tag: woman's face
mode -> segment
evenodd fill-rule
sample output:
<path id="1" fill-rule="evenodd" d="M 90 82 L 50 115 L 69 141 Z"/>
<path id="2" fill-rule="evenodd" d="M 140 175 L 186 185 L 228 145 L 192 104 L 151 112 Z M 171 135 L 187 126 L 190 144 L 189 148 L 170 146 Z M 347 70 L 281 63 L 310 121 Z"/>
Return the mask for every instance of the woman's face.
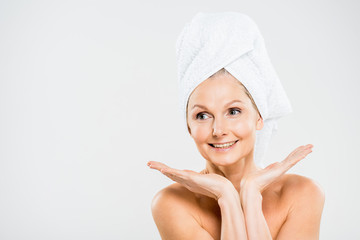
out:
<path id="1" fill-rule="evenodd" d="M 234 163 L 245 157 L 253 157 L 253 151 L 255 140 L 256 130 L 260 130 L 263 126 L 263 122 L 257 111 L 254 108 L 251 101 L 246 94 L 243 87 L 232 75 L 215 76 L 204 81 L 194 90 L 189 99 L 187 111 L 188 115 L 187 119 L 190 133 L 196 144 L 199 151 L 204 158 L 218 166 L 226 166 Z"/>

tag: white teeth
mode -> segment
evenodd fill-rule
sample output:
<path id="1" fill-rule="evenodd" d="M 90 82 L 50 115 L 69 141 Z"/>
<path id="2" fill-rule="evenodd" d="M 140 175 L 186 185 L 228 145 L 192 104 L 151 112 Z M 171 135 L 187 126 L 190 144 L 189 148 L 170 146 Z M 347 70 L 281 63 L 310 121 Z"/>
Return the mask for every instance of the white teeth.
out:
<path id="1" fill-rule="evenodd" d="M 219 148 L 226 148 L 234 144 L 236 141 L 233 141 L 235 142 L 224 144 L 213 144 L 214 147 Z"/>

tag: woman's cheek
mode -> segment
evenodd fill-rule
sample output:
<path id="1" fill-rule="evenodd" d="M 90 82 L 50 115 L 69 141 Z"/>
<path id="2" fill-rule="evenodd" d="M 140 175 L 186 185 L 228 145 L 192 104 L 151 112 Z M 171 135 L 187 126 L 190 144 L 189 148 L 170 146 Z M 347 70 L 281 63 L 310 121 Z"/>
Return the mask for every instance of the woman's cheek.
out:
<path id="1" fill-rule="evenodd" d="M 209 131 L 205 124 L 201 125 L 197 125 L 193 126 L 192 130 L 193 136 L 198 142 L 201 142 L 206 140 L 209 133 Z"/>
<path id="2" fill-rule="evenodd" d="M 232 126 L 234 127 L 234 131 L 238 134 L 244 136 L 245 136 L 251 133 L 251 126 L 249 122 L 245 121 L 238 121 L 234 122 Z"/>

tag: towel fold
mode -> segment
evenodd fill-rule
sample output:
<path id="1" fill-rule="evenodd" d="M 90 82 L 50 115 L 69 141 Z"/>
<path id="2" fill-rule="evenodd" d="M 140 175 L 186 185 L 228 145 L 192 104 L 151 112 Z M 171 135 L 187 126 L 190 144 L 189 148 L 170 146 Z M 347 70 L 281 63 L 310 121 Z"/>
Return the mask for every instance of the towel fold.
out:
<path id="1" fill-rule="evenodd" d="M 196 14 L 190 22 L 186 24 L 179 36 L 176 43 L 176 54 L 178 66 L 179 95 L 180 109 L 184 118 L 184 122 L 187 130 L 186 117 L 186 108 L 189 97 L 194 89 L 202 82 L 222 68 L 224 68 L 245 86 L 252 96 L 264 121 L 264 127 L 260 130 L 256 131 L 256 137 L 254 153 L 254 163 L 263 168 L 264 156 L 270 141 L 277 129 L 277 120 L 293 111 L 289 100 L 271 63 L 266 50 L 264 40 L 255 22 L 247 15 L 235 12 L 207 13 L 200 12 Z"/>

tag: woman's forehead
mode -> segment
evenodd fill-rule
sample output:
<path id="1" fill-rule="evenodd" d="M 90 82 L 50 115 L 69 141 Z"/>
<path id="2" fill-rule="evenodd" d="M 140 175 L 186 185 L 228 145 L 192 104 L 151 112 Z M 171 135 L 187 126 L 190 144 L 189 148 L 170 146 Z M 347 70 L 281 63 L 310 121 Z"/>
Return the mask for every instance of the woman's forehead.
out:
<path id="1" fill-rule="evenodd" d="M 206 80 L 197 86 L 190 96 L 189 100 L 189 104 L 198 104 L 196 103 L 205 104 L 213 101 L 218 102 L 226 102 L 231 101 L 237 99 L 247 103 L 247 98 L 244 87 L 241 84 L 237 79 L 233 79 L 227 76 L 220 76 L 222 77 L 210 78 Z"/>

